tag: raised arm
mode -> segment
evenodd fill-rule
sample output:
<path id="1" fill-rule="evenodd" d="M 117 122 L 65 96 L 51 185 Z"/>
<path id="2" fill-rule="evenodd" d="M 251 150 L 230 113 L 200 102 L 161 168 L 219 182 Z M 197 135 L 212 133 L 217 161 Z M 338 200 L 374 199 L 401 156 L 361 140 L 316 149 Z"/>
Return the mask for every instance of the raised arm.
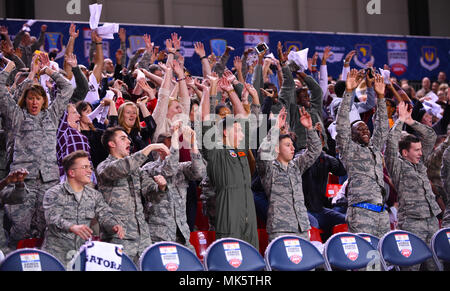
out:
<path id="1" fill-rule="evenodd" d="M 349 144 L 351 141 L 351 131 L 349 114 L 350 110 L 350 106 L 351 98 L 353 98 L 354 91 L 362 81 L 364 77 L 362 74 L 355 69 L 351 70 L 346 79 L 346 90 L 344 94 L 343 99 L 339 107 L 336 122 L 336 129 L 337 133 L 336 138 L 337 148 L 342 156 L 347 154 L 346 152 Z"/>
<path id="2" fill-rule="evenodd" d="M 203 78 L 205 79 L 208 77 L 207 76 L 211 75 L 211 67 L 206 54 L 203 43 L 199 42 L 195 42 L 194 45 L 195 52 L 199 57 L 201 61 L 202 67 Z"/>
<path id="3" fill-rule="evenodd" d="M 103 52 L 102 39 L 97 33 L 96 31 L 92 31 L 92 32 L 91 36 L 96 49 L 95 64 L 93 71 L 93 73 L 98 83 L 100 83 L 102 78 L 102 74 L 104 61 L 104 56 Z"/>
<path id="4" fill-rule="evenodd" d="M 77 30 L 75 24 L 71 23 L 69 30 L 69 39 L 66 47 L 64 65 L 63 63 L 64 68 L 64 72 L 65 71 L 67 75 L 67 79 L 71 80 L 73 75 L 72 68 L 73 68 L 69 63 L 68 65 L 67 60 L 66 61 L 67 56 L 71 56 L 73 54 L 75 41 L 78 38 L 79 34 L 79 30 Z"/>
<path id="5" fill-rule="evenodd" d="M 372 136 L 371 141 L 374 146 L 377 150 L 382 151 L 384 147 L 389 131 L 389 126 L 387 114 L 386 102 L 384 98 L 385 92 L 386 87 L 382 76 L 376 73 L 375 78 L 374 88 L 377 95 L 377 110 L 374 129 L 374 132 Z"/>

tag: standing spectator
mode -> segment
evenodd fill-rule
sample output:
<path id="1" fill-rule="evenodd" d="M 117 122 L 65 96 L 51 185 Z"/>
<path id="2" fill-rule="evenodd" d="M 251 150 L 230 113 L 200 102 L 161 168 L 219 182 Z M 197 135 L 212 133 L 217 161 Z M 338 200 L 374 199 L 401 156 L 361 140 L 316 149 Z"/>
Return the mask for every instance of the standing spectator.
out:
<path id="1" fill-rule="evenodd" d="M 104 199 L 101 193 L 88 186 L 91 182 L 90 178 L 93 172 L 92 164 L 89 159 L 89 153 L 85 151 L 79 150 L 71 153 L 63 158 L 62 163 L 67 180 L 51 188 L 45 193 L 43 203 L 47 225 L 44 242 L 42 247 L 45 251 L 49 252 L 65 264 L 69 263 L 72 258 L 69 251 L 78 251 L 83 244 L 92 236 L 93 231 L 89 226 L 95 218 L 107 233 L 116 233 L 121 240 L 124 236 L 124 231 L 120 221 L 114 217 L 112 211 Z"/>
<path id="2" fill-rule="evenodd" d="M 109 152 L 108 158 L 97 166 L 98 182 L 98 189 L 103 195 L 107 203 L 111 208 L 116 218 L 120 220 L 124 228 L 125 236 L 122 238 L 106 233 L 102 232 L 102 240 L 108 242 L 124 245 L 124 252 L 132 258 L 136 264 L 142 252 L 152 243 L 147 223 L 144 216 L 142 198 L 152 194 L 157 195 L 164 194 L 167 190 L 165 179 L 161 176 L 154 177 L 156 182 L 149 178 L 143 180 L 142 173 L 140 168 L 147 159 L 149 154 L 154 150 L 163 151 L 168 155 L 169 151 L 166 146 L 159 144 L 153 144 L 149 145 L 142 150 L 130 155 L 130 145 L 131 143 L 125 130 L 119 127 L 107 128 L 102 137 L 102 143 Z"/>
<path id="3" fill-rule="evenodd" d="M 301 176 L 314 162 L 318 158 L 321 149 L 320 140 L 313 128 L 311 117 L 304 107 L 301 109 L 300 114 L 301 118 L 299 122 L 307 129 L 307 150 L 302 154 L 294 158 L 294 144 L 292 139 L 289 134 L 278 134 L 286 124 L 287 111 L 283 108 L 278 116 L 277 123 L 271 130 L 259 148 L 258 164 L 258 173 L 260 174 L 262 183 L 269 200 L 269 204 L 267 220 L 267 232 L 269 236 L 269 241 L 283 235 L 298 235 L 308 240 L 308 231 L 310 228 L 307 211 L 304 203 L 304 199 Z"/>
<path id="4" fill-rule="evenodd" d="M 436 201 L 432 191 L 430 182 L 427 176 L 425 164 L 429 158 L 435 143 L 436 135 L 432 128 L 413 120 L 411 116 L 411 110 L 408 111 L 408 107 L 406 103 L 401 103 L 399 106 L 399 117 L 394 126 L 390 131 L 387 142 L 385 154 L 386 165 L 392 180 L 398 193 L 399 204 L 398 215 L 398 228 L 411 232 L 415 234 L 428 244 L 431 242 L 432 235 L 440 228 L 436 217 L 441 211 Z M 410 135 L 402 136 L 402 128 L 404 124 L 411 126 L 418 136 Z M 434 270 L 435 267 L 430 258 L 425 265 L 428 270 Z M 406 269 L 411 270 L 419 270 L 419 265 Z"/>
<path id="5" fill-rule="evenodd" d="M 374 134 L 370 138 L 370 132 L 366 124 L 362 120 L 350 123 L 349 116 L 350 105 L 353 92 L 364 78 L 364 72 L 353 69 L 348 75 L 346 82 L 346 91 L 337 115 L 337 131 L 336 142 L 340 157 L 348 173 L 347 197 L 348 201 L 347 220 L 350 232 L 357 233 L 362 232 L 381 237 L 390 230 L 389 216 L 384 206 L 385 198 L 385 184 L 383 178 L 383 157 L 381 152 L 386 140 L 389 128 L 387 119 L 386 104 L 384 98 L 385 86 L 383 79 L 380 75 L 376 75 L 374 88 L 378 98 L 377 104 L 378 110 L 375 122 Z"/>
<path id="6" fill-rule="evenodd" d="M 29 190 L 24 204 L 9 206 L 7 211 L 12 223 L 10 238 L 10 245 L 15 246 L 19 240 L 32 237 L 43 237 L 45 226 L 44 212 L 42 206 L 44 192 L 59 182 L 59 171 L 56 158 L 56 136 L 57 126 L 62 115 L 68 104 L 73 92 L 73 86 L 61 74 L 49 68 L 50 64 L 47 54 L 40 54 L 38 62 L 33 59 L 32 72 L 36 71 L 37 65 L 40 70 L 40 74 L 46 74 L 54 80 L 59 91 L 57 99 L 48 107 L 48 99 L 44 89 L 39 85 L 34 85 L 26 89 L 17 105 L 6 90 L 5 82 L 15 65 L 10 61 L 5 69 L 0 75 L 0 110 L 15 137 L 13 159 L 10 167 L 12 171 L 22 168 L 27 168 L 29 174 L 25 180 L 25 184 Z"/>

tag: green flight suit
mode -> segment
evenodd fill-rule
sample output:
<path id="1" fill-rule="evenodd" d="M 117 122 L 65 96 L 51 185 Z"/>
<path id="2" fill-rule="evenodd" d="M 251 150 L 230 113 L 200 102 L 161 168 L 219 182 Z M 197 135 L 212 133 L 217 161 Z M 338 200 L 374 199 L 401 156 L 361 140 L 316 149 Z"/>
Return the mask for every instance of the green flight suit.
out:
<path id="1" fill-rule="evenodd" d="M 203 147 L 203 153 L 204 157 L 207 162 L 207 174 L 210 180 L 211 185 L 215 191 L 216 195 L 216 239 L 231 237 L 241 239 L 251 244 L 259 250 L 256 214 L 253 195 L 251 188 L 251 175 L 247 157 L 249 151 L 247 148 L 235 149 L 224 145 L 218 140 L 214 149 L 209 149 Z M 248 146 L 248 122 L 246 127 L 242 121 L 241 124 L 246 136 L 246 143 Z M 210 126 L 203 126 L 203 133 L 214 127 Z"/>

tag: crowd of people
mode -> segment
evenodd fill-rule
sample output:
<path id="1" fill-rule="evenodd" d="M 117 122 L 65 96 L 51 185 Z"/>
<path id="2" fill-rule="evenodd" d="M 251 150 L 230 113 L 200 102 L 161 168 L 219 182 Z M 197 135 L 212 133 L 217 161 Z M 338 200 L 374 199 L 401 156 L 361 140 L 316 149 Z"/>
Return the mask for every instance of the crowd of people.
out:
<path id="1" fill-rule="evenodd" d="M 373 234 L 379 238 L 394 228 L 410 231 L 429 243 L 433 234 L 441 227 L 449 227 L 450 161 L 450 95 L 446 72 L 441 72 L 433 82 L 428 78 L 422 79 L 422 88 L 416 92 L 409 82 L 390 77 L 388 65 L 378 70 L 371 64 L 361 71 L 350 67 L 355 51 L 349 51 L 344 60 L 342 73 L 336 81 L 327 72 L 327 61 L 333 54 L 330 47 L 325 48 L 322 60 L 316 52 L 305 67 L 292 59 L 279 42 L 274 54 L 250 48 L 242 51 L 228 46 L 222 56 L 207 53 L 203 43 L 195 42 L 195 52 L 202 67 L 202 76 L 193 76 L 185 65 L 180 50 L 181 36 L 174 33 L 166 40 L 164 50 L 154 46 L 150 35 L 143 35 L 145 46 L 126 62 L 127 37 L 123 27 L 119 32 L 120 48 L 115 54 L 115 60 L 103 57 L 102 37 L 93 30 L 89 67 L 79 65 L 73 47 L 80 33 L 72 23 L 62 68 L 54 61 L 57 51 L 44 52 L 42 48 L 46 26 L 42 25 L 40 38 L 33 37 L 24 29 L 17 33 L 12 43 L 7 27 L 1 27 L 0 94 L 2 179 L 0 183 L 1 224 L 0 247 L 5 254 L 15 250 L 19 241 L 29 238 L 43 238 L 42 248 L 66 264 L 87 240 L 98 237 L 103 241 L 123 245 L 124 251 L 136 262 L 147 247 L 158 241 L 175 241 L 195 250 L 189 241 L 191 232 L 195 230 L 197 199 L 201 199 L 211 230 L 216 231 L 216 238 L 232 237 L 244 240 L 258 248 L 258 226 L 265 225 L 270 240 L 285 234 L 292 234 L 307 238 L 311 226 L 330 233 L 333 226 L 347 223 L 350 232 Z M 338 196 L 331 200 L 325 194 L 330 172 L 343 186 Z"/>

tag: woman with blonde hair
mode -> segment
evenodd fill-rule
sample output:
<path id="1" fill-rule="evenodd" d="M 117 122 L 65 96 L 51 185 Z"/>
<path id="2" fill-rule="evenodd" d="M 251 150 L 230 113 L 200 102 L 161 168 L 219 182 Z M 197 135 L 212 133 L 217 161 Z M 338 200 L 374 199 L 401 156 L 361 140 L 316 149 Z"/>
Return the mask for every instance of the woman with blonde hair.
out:
<path id="1" fill-rule="evenodd" d="M 138 99 L 136 104 L 130 101 L 125 102 L 119 107 L 117 115 L 111 112 L 109 118 L 109 127 L 115 126 L 117 125 L 123 127 L 127 133 L 131 141 L 130 149 L 130 153 L 134 153 L 141 150 L 151 143 L 151 138 L 156 129 L 156 123 L 146 106 L 148 97 L 143 97 Z M 144 127 L 140 121 L 140 113 L 141 111 L 145 123 Z"/>
<path id="2" fill-rule="evenodd" d="M 25 181 L 25 185 L 29 191 L 23 204 L 15 205 L 7 205 L 6 209 L 12 223 L 8 245 L 13 249 L 19 240 L 34 237 L 43 237 L 46 225 L 42 203 L 44 194 L 51 187 L 59 183 L 59 173 L 56 150 L 56 133 L 60 119 L 66 109 L 74 90 L 70 82 L 59 73 L 50 68 L 50 62 L 47 54 L 40 54 L 33 58 L 29 77 L 29 81 L 34 79 L 34 75 L 38 73 L 47 75 L 55 82 L 58 89 L 58 95 L 49 107 L 46 91 L 39 85 L 32 85 L 25 89 L 22 96 L 17 104 L 7 90 L 6 83 L 10 73 L 14 70 L 14 63 L 8 60 L 7 66 L 0 74 L 0 112 L 4 119 L 5 130 L 11 132 L 13 150 L 13 155 L 10 167 L 11 171 L 24 168 L 28 170 L 29 174 Z M 76 58 L 72 55 L 66 57 L 68 62 L 73 67 L 77 65 Z"/>

